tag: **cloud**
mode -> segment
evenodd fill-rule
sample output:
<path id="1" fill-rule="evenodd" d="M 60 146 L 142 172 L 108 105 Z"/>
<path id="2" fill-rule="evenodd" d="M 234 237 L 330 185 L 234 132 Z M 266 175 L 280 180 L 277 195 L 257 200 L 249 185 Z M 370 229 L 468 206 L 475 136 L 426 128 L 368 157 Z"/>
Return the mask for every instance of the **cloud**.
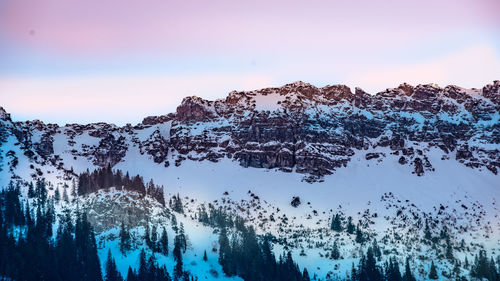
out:
<path id="1" fill-rule="evenodd" d="M 380 0 L 362 1 L 343 0 L 333 1 L 326 0 L 306 1 L 295 0 L 247 1 L 216 0 L 212 1 L 132 0 L 14 0 L 0 2 L 0 35 L 4 40 L 54 52 L 67 52 L 72 54 L 99 53 L 111 54 L 138 52 L 191 52 L 241 50 L 269 49 L 284 50 L 297 47 L 307 48 L 313 45 L 331 47 L 348 43 L 352 46 L 369 42 L 371 47 L 388 46 L 430 33 L 441 34 L 451 30 L 499 28 L 500 22 L 497 12 L 500 7 L 499 0 L 449 0 L 435 1 L 431 0 L 409 1 Z M 382 35 L 391 33 L 397 35 L 393 38 Z"/>

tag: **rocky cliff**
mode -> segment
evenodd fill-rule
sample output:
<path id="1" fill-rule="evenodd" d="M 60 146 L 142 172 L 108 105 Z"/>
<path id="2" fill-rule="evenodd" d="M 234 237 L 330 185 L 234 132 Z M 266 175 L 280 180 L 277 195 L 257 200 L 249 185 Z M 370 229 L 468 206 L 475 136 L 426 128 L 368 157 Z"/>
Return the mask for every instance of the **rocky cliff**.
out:
<path id="1" fill-rule="evenodd" d="M 245 167 L 276 169 L 286 172 L 303 173 L 306 181 L 317 181 L 349 164 L 354 155 L 373 161 L 383 161 L 387 158 L 396 158 L 400 165 L 409 165 L 416 176 L 433 172 L 433 166 L 426 154 L 431 148 L 439 148 L 443 154 L 443 159 L 453 159 L 473 169 L 487 169 L 496 175 L 500 166 L 500 80 L 479 89 L 466 89 L 455 86 L 439 87 L 433 84 L 413 86 L 407 84 L 372 95 L 358 88 L 353 93 L 349 87 L 342 85 L 325 86 L 321 89 L 302 81 L 278 87 L 245 92 L 232 92 L 224 99 L 210 101 L 197 97 L 186 97 L 174 113 L 162 116 L 147 117 L 139 125 L 119 127 L 103 123 L 85 125 L 71 124 L 64 126 L 43 123 L 39 121 L 13 122 L 3 108 L 0 112 L 2 140 L 12 135 L 29 157 L 36 161 L 50 163 L 64 169 L 71 168 L 65 159 L 84 158 L 98 166 L 114 165 L 122 161 L 132 147 L 138 147 L 141 154 L 149 155 L 154 163 L 161 163 L 166 167 L 172 164 L 179 166 L 186 159 L 216 162 L 223 158 L 229 158 Z"/>

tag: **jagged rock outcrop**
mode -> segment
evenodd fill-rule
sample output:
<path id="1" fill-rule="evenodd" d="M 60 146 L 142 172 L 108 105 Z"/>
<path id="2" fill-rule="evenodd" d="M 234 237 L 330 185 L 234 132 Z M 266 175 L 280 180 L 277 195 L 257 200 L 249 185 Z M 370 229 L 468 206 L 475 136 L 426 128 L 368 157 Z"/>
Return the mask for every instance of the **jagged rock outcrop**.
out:
<path id="1" fill-rule="evenodd" d="M 318 180 L 348 165 L 356 154 L 376 163 L 393 156 L 395 162 L 409 167 L 409 171 L 419 176 L 434 170 L 429 154 L 437 149 L 448 158 L 472 168 L 483 169 L 496 173 L 500 167 L 500 80 L 479 89 L 466 89 L 455 86 L 440 87 L 433 84 L 412 86 L 407 84 L 372 95 L 357 87 L 353 93 L 349 87 L 342 85 L 325 86 L 321 88 L 302 82 L 291 83 L 281 87 L 242 92 L 232 91 L 226 98 L 213 101 L 208 101 L 198 97 L 185 97 L 175 114 L 147 117 L 140 125 L 119 127 L 104 123 L 84 125 L 73 124 L 60 127 L 36 121 L 12 123 L 4 109 L 1 113 L 3 131 L 15 135 L 30 153 L 36 152 L 44 160 L 56 154 L 68 154 L 72 157 L 84 157 L 98 166 L 115 165 L 135 149 L 155 162 L 168 167 L 171 163 L 177 166 L 187 160 L 216 162 L 223 158 L 228 158 L 245 167 L 266 168 L 276 168 L 286 172 L 304 173 L 306 180 Z M 67 138 L 67 148 L 56 152 L 53 147 L 53 139 Z"/>
<path id="2" fill-rule="evenodd" d="M 0 120 L 11 121 L 11 117 L 9 113 L 7 113 L 3 107 L 0 107 Z"/>
<path id="3" fill-rule="evenodd" d="M 184 98 L 181 104 L 177 109 L 177 113 L 176 118 L 181 121 L 205 121 L 215 116 L 212 109 L 213 107 L 213 102 L 209 101 L 203 99 L 198 97 L 193 96 Z"/>
<path id="4" fill-rule="evenodd" d="M 148 138 L 146 141 L 140 143 L 140 147 L 141 153 L 145 152 L 152 156 L 155 163 L 161 163 L 165 161 L 168 155 L 169 146 L 169 142 L 162 136 L 159 130 L 155 130 Z"/>
<path id="5" fill-rule="evenodd" d="M 130 191 L 118 191 L 113 188 L 109 190 L 102 190 L 80 198 L 78 202 L 72 204 L 77 205 L 85 211 L 90 222 L 96 231 L 99 233 L 118 227 L 123 223 L 129 227 L 143 226 L 152 220 L 166 220 L 170 215 L 169 210 L 165 208 L 159 203 L 149 196 L 143 196 L 138 193 Z"/>
<path id="6" fill-rule="evenodd" d="M 40 141 L 34 144 L 34 148 L 37 153 L 44 159 L 46 159 L 50 157 L 54 152 L 53 145 L 53 137 L 49 134 L 44 134 L 40 139 Z"/>
<path id="7" fill-rule="evenodd" d="M 124 136 L 120 136 L 116 139 L 114 135 L 108 135 L 101 139 L 98 146 L 96 148 L 94 154 L 94 164 L 95 164 L 101 167 L 104 167 L 108 165 L 114 166 L 117 163 L 125 156 L 127 148 L 125 141 L 126 140 Z"/>

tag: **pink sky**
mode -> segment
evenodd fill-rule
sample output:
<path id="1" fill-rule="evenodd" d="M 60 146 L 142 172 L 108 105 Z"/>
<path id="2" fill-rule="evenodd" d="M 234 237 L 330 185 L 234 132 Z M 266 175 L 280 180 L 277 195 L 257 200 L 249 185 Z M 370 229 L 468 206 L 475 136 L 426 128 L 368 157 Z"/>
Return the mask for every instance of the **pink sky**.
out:
<path id="1" fill-rule="evenodd" d="M 81 53 L 109 53 L 137 51 L 174 52 L 200 52 L 250 50 L 287 49 L 286 44 L 295 44 L 294 48 L 309 48 L 311 44 L 334 45 L 342 42 L 339 37 L 362 42 L 412 42 L 418 36 L 423 36 L 429 33 L 438 35 L 470 29 L 490 29 L 498 31 L 500 24 L 500 2 L 495 0 L 395 1 L 386 0 L 358 1 L 226 1 L 107 0 L 4 0 L 0 14 L 0 24 L 7 40 L 11 40 L 37 48 L 44 48 L 48 51 L 57 51 Z M 36 38 L 29 37 L 29 30 L 35 30 Z"/>
<path id="2" fill-rule="evenodd" d="M 140 92 L 142 109 L 133 113 L 107 112 L 100 119 L 119 123 L 134 122 L 143 117 L 137 114 L 169 112 L 173 110 L 180 99 L 187 94 L 195 94 L 208 98 L 224 97 L 229 90 L 276 86 L 297 80 L 304 80 L 319 86 L 338 83 L 362 87 L 373 93 L 406 81 L 416 83 L 458 84 L 468 87 L 479 87 L 500 77 L 500 0 L 395 1 L 385 0 L 358 1 L 233 1 L 99 0 L 0 0 L 0 104 L 20 118 L 39 118 L 56 122 L 67 119 L 64 107 L 73 107 L 83 100 L 88 102 L 89 112 L 102 112 L 101 108 L 109 108 L 109 102 L 120 100 L 120 110 L 135 107 Z M 94 121 L 95 115 L 81 111 L 72 121 Z"/>

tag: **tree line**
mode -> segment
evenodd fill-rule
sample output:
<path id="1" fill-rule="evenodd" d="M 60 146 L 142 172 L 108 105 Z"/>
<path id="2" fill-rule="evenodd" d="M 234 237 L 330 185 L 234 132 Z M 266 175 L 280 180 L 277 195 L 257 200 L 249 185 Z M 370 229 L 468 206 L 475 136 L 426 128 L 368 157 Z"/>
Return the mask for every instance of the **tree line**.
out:
<path id="1" fill-rule="evenodd" d="M 230 239 L 227 230 L 224 226 L 220 229 L 219 242 L 219 262 L 222 266 L 224 273 L 228 276 L 239 276 L 246 281 L 309 281 L 310 279 L 307 269 L 301 272 L 298 265 L 294 261 L 290 252 L 280 256 L 278 262 L 272 249 L 271 236 L 267 235 L 259 239 L 256 234 L 252 226 L 243 228 L 243 231 L 234 230 Z"/>
<path id="2" fill-rule="evenodd" d="M 399 263 L 395 257 L 391 257 L 382 265 L 377 264 L 377 260 L 380 260 L 381 253 L 377 252 L 377 249 L 370 245 L 367 250 L 365 255 L 363 253 L 357 266 L 353 264 L 351 272 L 351 280 L 362 281 L 415 281 L 416 279 L 412 272 L 410 265 L 410 258 L 406 259 L 403 273 L 400 269 Z M 470 277 L 479 280 L 500 281 L 500 256 L 495 263 L 493 257 L 489 258 L 484 250 L 480 250 L 478 255 L 475 256 L 474 263 L 469 265 L 467 259 L 464 260 L 464 267 L 468 269 Z M 423 278 L 426 280 L 438 280 L 440 275 L 453 280 L 467 280 L 466 276 L 462 275 L 459 267 L 460 263 L 456 260 L 452 272 L 442 272 L 439 274 L 438 268 L 431 259 L 428 275 Z"/>
<path id="3" fill-rule="evenodd" d="M 5 278 L 15 280 L 39 280 L 62 281 L 66 280 L 85 281 L 172 281 L 189 281 L 197 280 L 182 268 L 182 253 L 186 247 L 183 225 L 180 227 L 174 243 L 174 256 L 176 264 L 172 278 L 164 266 L 159 266 L 155 257 L 155 251 L 165 253 L 169 241 L 161 239 L 155 244 L 153 254 L 148 258 L 143 248 L 139 258 L 139 267 L 134 271 L 130 266 L 125 280 L 120 274 L 115 261 L 109 251 L 103 272 L 101 266 L 97 251 L 96 239 L 94 231 L 84 211 L 76 210 L 76 218 L 69 209 L 65 209 L 56 217 L 54 196 L 47 196 L 46 181 L 38 180 L 33 190 L 31 200 L 22 201 L 22 197 L 20 185 L 11 183 L 0 192 L 0 279 Z M 128 231 L 122 231 L 125 238 Z M 125 245 L 124 251 L 128 250 Z"/>
<path id="4" fill-rule="evenodd" d="M 179 281 L 196 280 L 184 268 L 182 257 L 187 248 L 187 240 L 182 223 L 178 226 L 174 214 L 171 218 L 175 233 L 173 249 L 169 252 L 168 237 L 165 229 L 147 225 L 144 238 L 153 255 L 147 256 L 143 248 L 138 261 L 140 267 L 136 270 L 129 266 L 127 276 L 122 277 L 110 251 L 103 271 L 100 265 L 94 232 L 84 212 L 77 210 L 76 215 L 67 209 L 56 215 L 55 208 L 55 196 L 47 196 L 47 182 L 39 180 L 34 184 L 29 184 L 31 196 L 29 200 L 23 200 L 20 185 L 11 183 L 0 192 L 0 277 L 16 280 L 90 280 L 120 281 L 124 280 L 169 281 Z M 252 227 L 246 226 L 243 218 L 226 213 L 223 209 L 209 205 L 208 212 L 202 205 L 197 215 L 198 220 L 219 230 L 219 261 L 225 274 L 229 276 L 239 276 L 247 281 L 286 280 L 311 281 L 307 269 L 301 270 L 294 261 L 290 252 L 285 252 L 277 258 L 272 248 L 275 238 L 270 235 L 258 236 Z M 382 254 L 375 239 L 366 252 L 362 254 L 358 264 L 352 267 L 350 279 L 355 280 L 364 280 L 411 281 L 415 280 L 408 257 L 402 266 L 395 257 L 390 257 L 383 263 L 379 262 Z M 463 268 L 469 269 L 469 277 L 494 281 L 500 280 L 500 258 L 495 259 L 482 250 L 475 256 L 470 265 L 468 260 L 463 261 Z M 461 262 L 454 258 L 455 267 L 450 274 L 439 268 L 431 260 L 428 274 L 423 278 L 431 280 L 438 279 L 440 275 L 458 280 L 465 280 L 466 276 L 461 275 L 460 268 Z M 158 264 L 155 257 L 156 253 L 167 255 L 172 252 L 175 262 L 172 277 L 165 267 Z M 130 234 L 123 223 L 120 232 L 120 250 L 124 253 L 130 250 Z M 356 229 L 349 219 L 345 228 L 341 219 L 332 218 L 335 230 Z M 182 212 L 182 203 L 178 194 L 171 202 Z M 341 258 L 335 246 L 331 257 L 335 259 Z M 448 232 L 444 229 L 439 236 L 446 240 Z M 203 260 L 207 260 L 205 251 Z"/>
<path id="5" fill-rule="evenodd" d="M 311 280 L 307 270 L 300 271 L 299 267 L 292 258 L 291 252 L 284 253 L 277 259 L 273 251 L 272 242 L 276 239 L 270 235 L 257 236 L 252 226 L 245 226 L 245 221 L 242 217 L 228 213 L 222 207 L 216 208 L 211 204 L 208 204 L 208 212 L 204 205 L 200 206 L 197 215 L 198 220 L 204 224 L 219 229 L 219 256 L 218 261 L 222 266 L 223 272 L 228 276 L 238 276 L 247 281 L 307 281 Z"/>
<path id="6" fill-rule="evenodd" d="M 164 206 L 165 206 L 164 190 L 162 186 L 156 186 L 152 179 L 146 184 L 141 176 L 137 175 L 131 177 L 128 172 L 124 174 L 120 169 L 113 170 L 109 164 L 107 167 L 97 169 L 91 172 L 88 170 L 78 175 L 78 195 L 84 195 L 98 191 L 102 189 L 107 189 L 111 187 L 115 187 L 119 190 L 123 189 L 137 192 L 143 196 L 147 195 L 155 199 Z"/>
<path id="7" fill-rule="evenodd" d="M 54 209 L 54 199 L 47 196 L 46 188 L 44 181 L 38 181 L 36 185 L 36 195 L 30 207 L 29 201 L 22 202 L 20 186 L 11 184 L 0 193 L 0 275 L 16 280 L 102 280 L 102 274 L 98 256 L 95 235 L 91 226 L 83 212 L 77 212 L 74 222 L 68 210 L 64 212 L 59 221 L 59 227 L 54 229 L 54 224 L 56 220 L 56 215 Z"/>

